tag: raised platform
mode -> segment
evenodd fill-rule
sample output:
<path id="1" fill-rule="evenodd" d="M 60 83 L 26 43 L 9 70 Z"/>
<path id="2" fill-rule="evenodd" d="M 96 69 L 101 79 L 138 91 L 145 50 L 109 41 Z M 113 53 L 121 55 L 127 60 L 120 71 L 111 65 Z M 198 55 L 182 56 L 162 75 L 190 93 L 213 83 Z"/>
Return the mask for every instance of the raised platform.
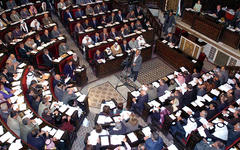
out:
<path id="1" fill-rule="evenodd" d="M 221 42 L 217 42 L 198 32 L 192 29 L 191 26 L 185 23 L 180 20 L 178 20 L 177 23 L 177 27 L 178 27 L 197 37 L 201 39 L 215 48 L 214 51 L 209 50 L 209 54 L 207 54 L 207 56 L 211 62 L 220 65 L 233 65 L 240 66 L 240 53 L 239 49 L 235 49 Z M 224 62 L 222 62 L 218 59 L 222 59 L 223 57 L 225 58 Z M 209 56 L 210 55 L 212 56 Z"/>

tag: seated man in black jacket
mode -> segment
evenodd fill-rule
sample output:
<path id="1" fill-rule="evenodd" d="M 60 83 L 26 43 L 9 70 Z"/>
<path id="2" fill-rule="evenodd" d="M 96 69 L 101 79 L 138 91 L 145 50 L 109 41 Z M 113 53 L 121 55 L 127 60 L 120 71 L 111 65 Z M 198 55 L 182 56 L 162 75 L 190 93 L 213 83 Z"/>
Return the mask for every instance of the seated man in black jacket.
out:
<path id="1" fill-rule="evenodd" d="M 53 60 L 51 55 L 50 55 L 48 50 L 46 49 L 44 49 L 44 53 L 42 57 L 43 58 L 43 62 L 44 66 L 49 67 L 47 68 L 52 68 L 53 66 L 52 60 Z"/>
<path id="2" fill-rule="evenodd" d="M 28 60 L 29 60 L 30 56 L 30 52 L 32 49 L 24 45 L 24 43 L 20 43 L 20 48 L 18 50 L 21 58 Z"/>
<path id="3" fill-rule="evenodd" d="M 44 33 L 41 37 L 41 41 L 45 43 L 46 43 L 50 42 L 52 38 L 51 37 L 48 30 L 44 30 Z"/>

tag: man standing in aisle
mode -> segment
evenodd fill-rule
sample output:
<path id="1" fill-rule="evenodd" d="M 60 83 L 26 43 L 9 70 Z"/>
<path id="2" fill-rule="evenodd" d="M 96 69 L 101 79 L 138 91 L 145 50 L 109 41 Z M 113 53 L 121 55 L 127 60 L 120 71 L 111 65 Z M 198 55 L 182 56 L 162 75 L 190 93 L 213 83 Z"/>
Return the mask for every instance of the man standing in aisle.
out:
<path id="1" fill-rule="evenodd" d="M 131 66 L 131 71 L 130 78 L 133 78 L 134 83 L 135 82 L 137 78 L 139 70 L 141 69 L 142 59 L 141 54 L 140 56 L 141 51 L 140 50 L 136 50 L 136 51 L 133 58 Z"/>

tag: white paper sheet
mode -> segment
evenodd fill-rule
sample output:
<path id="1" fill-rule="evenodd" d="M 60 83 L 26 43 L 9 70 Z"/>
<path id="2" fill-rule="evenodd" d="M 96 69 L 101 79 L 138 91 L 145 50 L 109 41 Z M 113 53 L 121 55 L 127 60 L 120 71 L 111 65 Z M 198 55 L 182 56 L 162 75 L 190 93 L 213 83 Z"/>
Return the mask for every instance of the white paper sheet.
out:
<path id="1" fill-rule="evenodd" d="M 61 139 L 62 135 L 63 137 L 64 131 L 59 129 L 58 129 L 55 135 L 53 136 L 57 139 Z"/>
<path id="2" fill-rule="evenodd" d="M 107 136 L 102 136 L 100 137 L 101 145 L 104 146 L 108 146 L 109 144 L 109 137 Z"/>
<path id="3" fill-rule="evenodd" d="M 137 141 L 138 139 L 136 135 L 132 132 L 126 135 L 128 136 L 128 137 L 131 142 L 132 143 Z"/>

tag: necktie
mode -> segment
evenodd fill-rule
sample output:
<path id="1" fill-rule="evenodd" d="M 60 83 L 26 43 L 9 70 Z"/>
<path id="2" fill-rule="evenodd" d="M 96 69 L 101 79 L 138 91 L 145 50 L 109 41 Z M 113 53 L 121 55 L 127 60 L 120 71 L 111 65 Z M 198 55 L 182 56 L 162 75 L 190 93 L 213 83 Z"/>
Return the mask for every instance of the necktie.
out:
<path id="1" fill-rule="evenodd" d="M 68 13 L 70 18 L 72 19 L 71 13 L 70 12 Z"/>

